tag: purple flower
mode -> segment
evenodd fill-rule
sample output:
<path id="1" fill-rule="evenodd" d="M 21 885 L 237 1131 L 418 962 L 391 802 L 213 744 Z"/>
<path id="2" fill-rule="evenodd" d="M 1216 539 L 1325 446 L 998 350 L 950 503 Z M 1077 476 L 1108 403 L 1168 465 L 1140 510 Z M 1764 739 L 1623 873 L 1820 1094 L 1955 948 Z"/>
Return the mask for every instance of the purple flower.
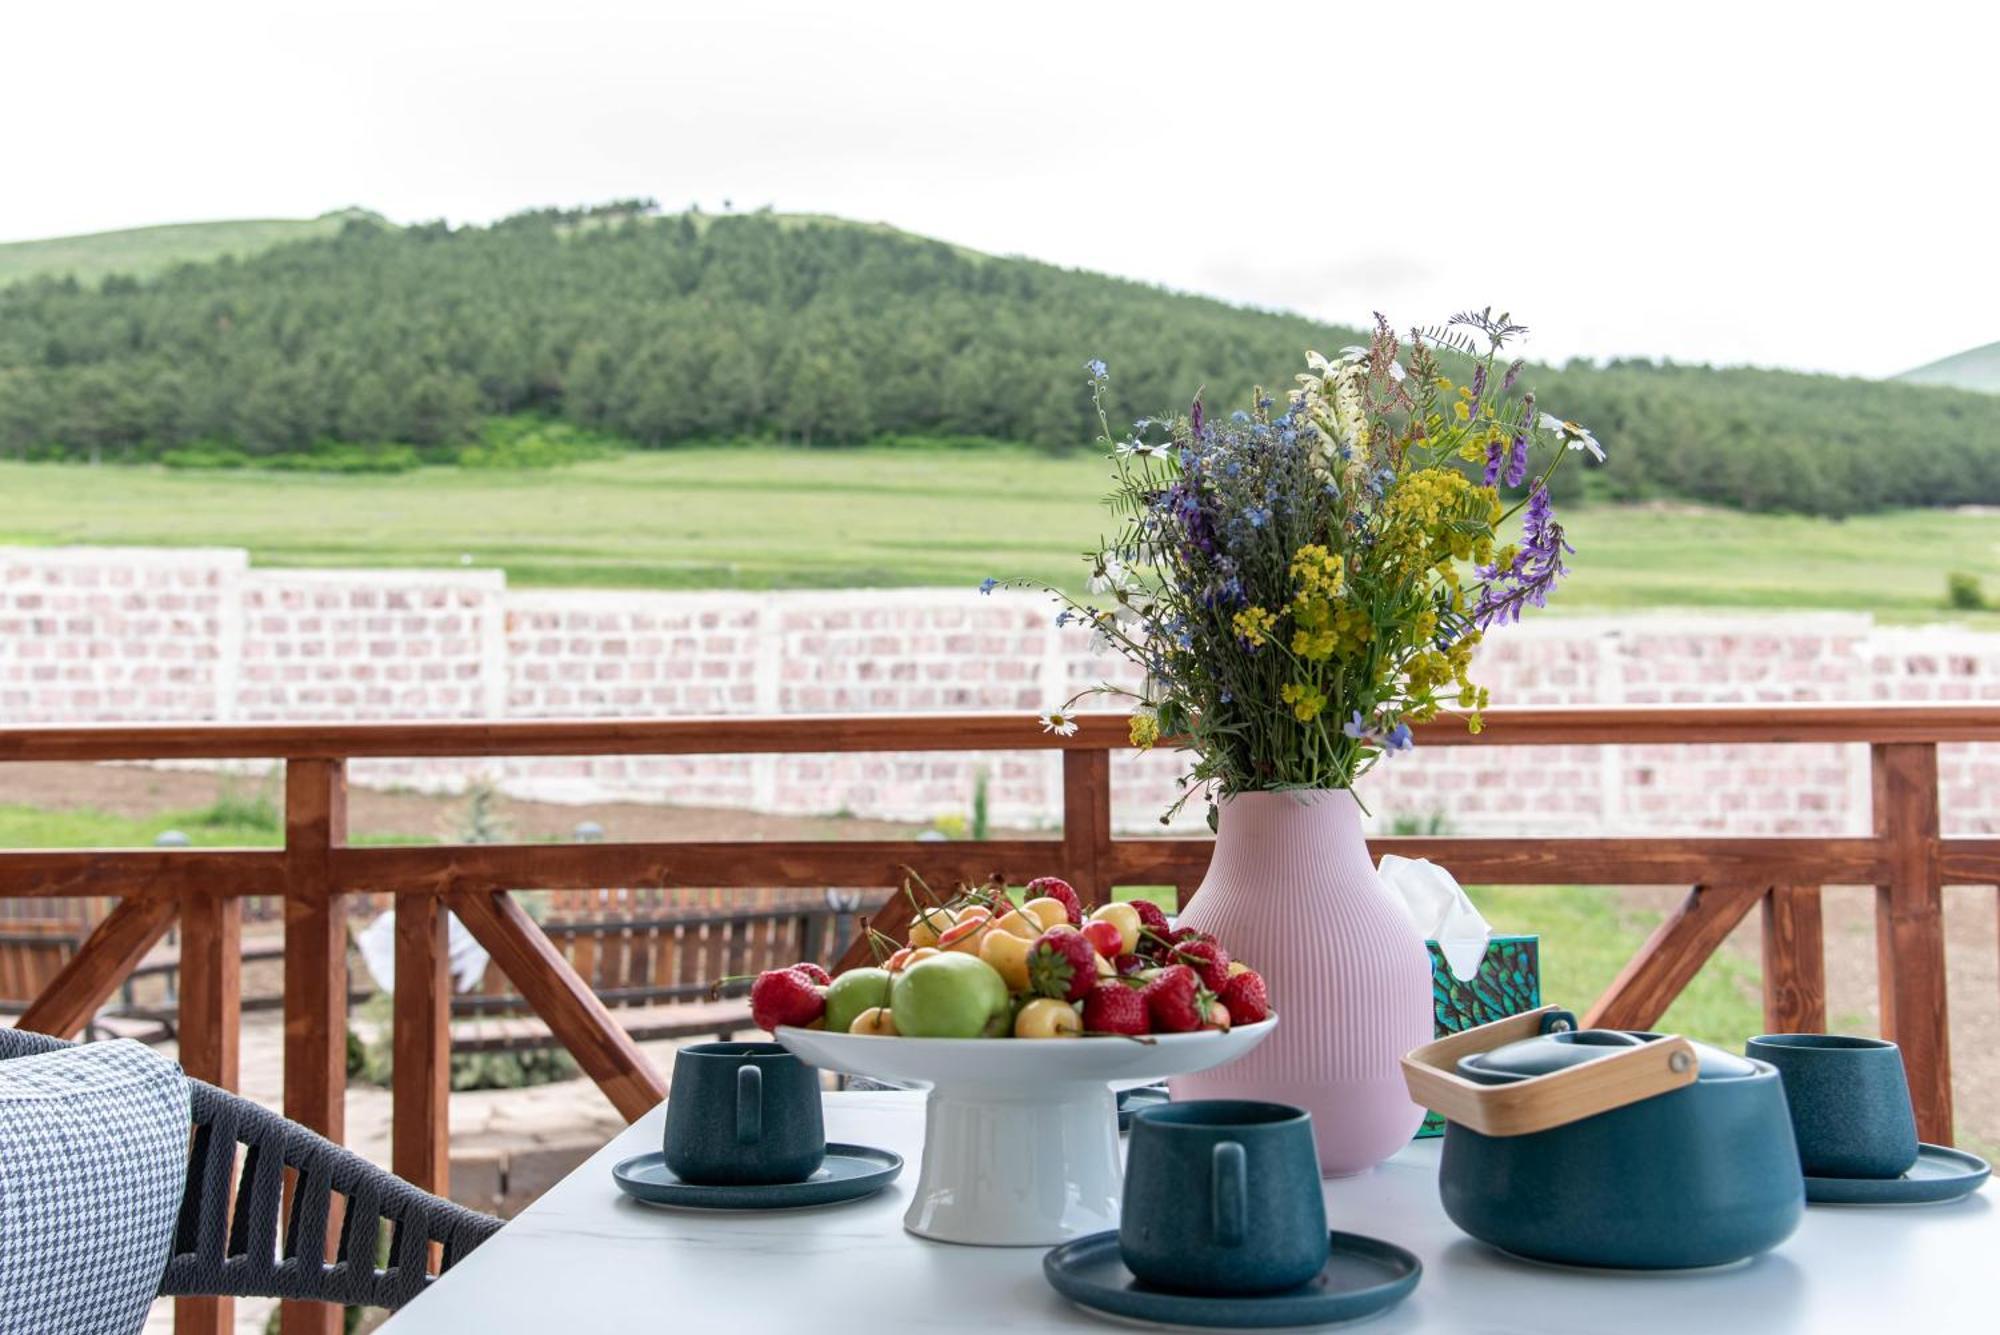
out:
<path id="1" fill-rule="evenodd" d="M 1482 569 L 1479 575 L 1488 582 L 1473 613 L 1474 623 L 1483 631 L 1497 624 L 1517 623 L 1527 606 L 1543 607 L 1559 579 L 1567 572 L 1561 557 L 1575 550 L 1567 543 L 1562 526 L 1555 520 L 1547 488 L 1538 484 L 1531 494 L 1527 509 L 1522 544 L 1513 562 L 1505 569 L 1495 566 Z"/>
<path id="2" fill-rule="evenodd" d="M 1411 750 L 1414 745 L 1413 735 L 1407 723 L 1399 721 L 1391 728 L 1386 730 L 1365 720 L 1358 709 L 1342 727 L 1342 732 L 1348 737 L 1379 749 L 1386 757 Z"/>
<path id="3" fill-rule="evenodd" d="M 1190 411 L 1190 422 L 1191 430 L 1194 436 L 1200 437 L 1204 429 L 1204 409 L 1201 400 L 1197 399 L 1192 403 Z"/>
<path id="4" fill-rule="evenodd" d="M 1488 443 L 1483 483 L 1487 487 L 1494 487 L 1501 477 L 1506 459 L 1506 452 L 1501 441 L 1495 440 Z"/>
<path id="5" fill-rule="evenodd" d="M 1526 431 L 1516 433 L 1508 447 L 1505 467 L 1504 480 L 1507 487 L 1517 487 L 1521 485 L 1527 473 L 1529 441 Z M 1489 455 L 1489 469 L 1492 462 Z"/>

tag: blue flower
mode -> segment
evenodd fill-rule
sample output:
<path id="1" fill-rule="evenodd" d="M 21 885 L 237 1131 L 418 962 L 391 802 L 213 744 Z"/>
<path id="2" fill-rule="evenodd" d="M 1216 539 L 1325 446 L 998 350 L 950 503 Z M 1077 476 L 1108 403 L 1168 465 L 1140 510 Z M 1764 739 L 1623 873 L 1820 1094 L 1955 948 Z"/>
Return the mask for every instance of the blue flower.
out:
<path id="1" fill-rule="evenodd" d="M 990 595 L 994 588 L 998 586 L 999 582 L 996 578 L 991 577 L 987 577 L 979 584 L 979 592 L 983 595 Z"/>
<path id="2" fill-rule="evenodd" d="M 1252 506 L 1246 510 L 1245 516 L 1254 528 L 1261 528 L 1271 520 L 1272 512 L 1269 507 L 1260 507 Z"/>
<path id="3" fill-rule="evenodd" d="M 1405 752 L 1411 750 L 1414 744 L 1412 733 L 1407 723 L 1399 722 L 1388 734 L 1384 740 L 1384 744 L 1388 752 L 1393 753 Z"/>
<path id="4" fill-rule="evenodd" d="M 1236 424 L 1247 424 L 1250 420 L 1249 413 L 1239 409 L 1234 411 L 1231 416 L 1231 421 Z"/>
<path id="5" fill-rule="evenodd" d="M 1104 380 L 1108 375 L 1108 368 L 1105 362 L 1100 359 L 1092 359 L 1086 363 L 1086 368 L 1093 380 Z"/>
<path id="6" fill-rule="evenodd" d="M 1066 608 L 1058 612 L 1054 623 L 1057 628 L 1063 628 L 1073 620 L 1081 620 L 1080 616 Z"/>
<path id="7" fill-rule="evenodd" d="M 1367 741 L 1372 740 L 1375 736 L 1374 730 L 1370 728 L 1364 723 L 1362 714 L 1358 710 L 1353 712 L 1349 721 L 1343 725 L 1342 730 L 1345 735 L 1351 739 Z"/>

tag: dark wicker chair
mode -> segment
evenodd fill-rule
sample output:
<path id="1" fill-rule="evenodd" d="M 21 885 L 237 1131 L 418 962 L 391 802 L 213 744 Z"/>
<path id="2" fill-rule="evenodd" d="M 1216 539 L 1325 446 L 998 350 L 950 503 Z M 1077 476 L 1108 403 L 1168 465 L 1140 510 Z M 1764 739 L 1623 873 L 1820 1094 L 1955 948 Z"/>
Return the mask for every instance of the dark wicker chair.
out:
<path id="1" fill-rule="evenodd" d="M 159 1285 L 161 1296 L 254 1296 L 398 1309 L 431 1283 L 430 1243 L 441 1244 L 441 1269 L 448 1269 L 501 1227 L 502 1221 L 429 1194 L 292 1121 L 215 1086 L 190 1079 L 193 1130 L 188 1175 L 172 1249 Z M 0 1029 L 0 1061 L 72 1046 L 63 1040 L 15 1029 Z M 330 1198 L 337 1192 L 345 1201 L 336 1261 L 324 1262 Z M 286 1168 L 297 1170 L 298 1187 L 280 1247 Z M 378 1266 L 381 1225 L 392 1229 L 387 1267 Z"/>

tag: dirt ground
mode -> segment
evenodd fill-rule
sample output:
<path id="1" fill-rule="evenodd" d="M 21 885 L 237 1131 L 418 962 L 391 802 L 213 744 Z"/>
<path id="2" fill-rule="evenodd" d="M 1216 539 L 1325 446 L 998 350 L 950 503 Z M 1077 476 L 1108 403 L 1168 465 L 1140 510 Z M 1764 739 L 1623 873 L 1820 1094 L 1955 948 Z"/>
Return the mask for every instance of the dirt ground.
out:
<path id="1" fill-rule="evenodd" d="M 2000 925 L 1995 920 L 2000 901 L 1991 887 L 1953 887 L 1947 891 L 1946 921 L 1955 1091 L 1961 1140 L 1984 1151 L 2000 1148 Z M 580 820 L 597 821 L 612 839 L 723 840 L 908 838 L 919 832 L 918 825 L 835 817 L 790 817 L 731 810 L 625 803 L 576 806 L 499 799 L 496 812 L 513 838 L 569 838 Z M 192 771 L 121 766 L 0 764 L 0 802 L 52 807 L 91 807 L 134 818 L 204 806 L 225 790 L 257 792 L 260 780 Z M 1825 895 L 1829 1027 L 1838 1031 L 1874 1033 L 1878 1025 L 1872 889 L 1830 886 Z M 352 834 L 448 835 L 464 812 L 464 798 L 355 789 L 349 798 Z M 1613 890 L 1635 908 L 1666 909 L 1686 892 L 1679 887 L 1635 887 Z M 1759 918 L 1753 913 L 1722 948 L 1755 964 L 1761 951 Z"/>

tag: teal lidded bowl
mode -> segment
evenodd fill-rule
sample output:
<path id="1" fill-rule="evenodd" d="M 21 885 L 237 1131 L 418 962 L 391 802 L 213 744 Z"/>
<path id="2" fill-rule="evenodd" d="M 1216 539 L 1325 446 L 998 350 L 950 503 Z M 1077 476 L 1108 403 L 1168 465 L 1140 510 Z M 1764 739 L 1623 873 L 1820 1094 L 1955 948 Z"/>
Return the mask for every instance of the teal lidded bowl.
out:
<path id="1" fill-rule="evenodd" d="M 1451 1220 L 1471 1236 L 1519 1256 L 1572 1265 L 1629 1269 L 1682 1269 L 1730 1264 L 1774 1247 L 1794 1231 L 1804 1212 L 1804 1185 L 1782 1083 L 1773 1066 L 1693 1042 L 1699 1070 L 1693 1083 L 1549 1129 L 1511 1136 L 1489 1136 L 1452 1121 L 1446 1128 L 1440 1171 L 1441 1200 Z M 1617 1049 L 1658 1041 L 1659 1033 L 1583 1030 L 1545 1034 L 1460 1058 L 1456 1074 L 1484 1086 L 1515 1083 L 1570 1068 Z"/>

